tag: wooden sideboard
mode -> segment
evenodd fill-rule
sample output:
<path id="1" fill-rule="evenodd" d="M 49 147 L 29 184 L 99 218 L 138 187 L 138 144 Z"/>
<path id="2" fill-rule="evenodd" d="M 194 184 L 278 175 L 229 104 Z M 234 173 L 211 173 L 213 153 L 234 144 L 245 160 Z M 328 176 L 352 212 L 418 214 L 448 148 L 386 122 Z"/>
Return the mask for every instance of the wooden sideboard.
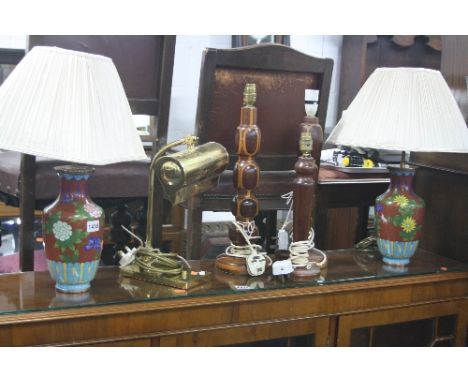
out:
<path id="1" fill-rule="evenodd" d="M 362 252 L 354 250 L 329 251 L 329 265 L 321 275 L 305 283 L 272 276 L 253 278 L 228 275 L 216 271 L 207 276 L 207 282 L 198 289 L 188 292 L 121 277 L 117 267 L 105 267 L 100 269 L 89 293 L 78 295 L 63 295 L 54 291 L 54 285 L 47 272 L 27 272 L 0 276 L 0 346 L 47 345 L 74 346 L 204 346 L 246 344 L 274 339 L 276 345 L 329 346 L 398 344 L 408 345 L 406 336 L 398 336 L 398 326 L 415 324 L 417 328 L 431 326 L 433 334 L 423 340 L 423 345 L 436 344 L 465 345 L 468 322 L 468 265 L 423 251 L 418 251 L 407 270 L 386 269 L 375 252 Z M 195 268 L 212 269 L 213 262 L 193 262 Z M 381 328 L 388 328 L 393 335 L 387 338 Z M 238 286 L 251 289 L 239 291 Z"/>

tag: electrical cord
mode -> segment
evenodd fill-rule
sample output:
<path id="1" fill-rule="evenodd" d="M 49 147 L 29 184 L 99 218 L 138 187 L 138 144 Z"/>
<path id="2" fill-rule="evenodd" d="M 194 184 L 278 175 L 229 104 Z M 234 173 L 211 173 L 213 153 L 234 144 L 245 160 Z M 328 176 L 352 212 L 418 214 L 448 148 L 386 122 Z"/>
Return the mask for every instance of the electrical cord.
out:
<path id="1" fill-rule="evenodd" d="M 293 267 L 304 267 L 307 269 L 311 269 L 314 265 L 321 269 L 327 266 L 327 257 L 325 253 L 315 247 L 314 238 L 315 234 L 312 226 L 307 240 L 293 242 L 289 245 L 290 259 Z M 281 197 L 286 200 L 286 204 L 289 205 L 289 209 L 280 231 L 285 229 L 290 222 L 290 216 L 293 206 L 293 191 L 291 191 L 281 196 Z M 322 260 L 317 262 L 317 261 L 310 261 L 310 251 L 314 251 L 322 256 Z"/>
<path id="2" fill-rule="evenodd" d="M 188 270 L 192 270 L 190 264 L 181 256 L 175 253 L 162 253 L 159 249 L 155 249 L 144 245 L 143 241 L 136 235 L 125 227 L 123 225 L 122 228 L 139 242 L 140 246 L 132 250 L 127 247 L 126 246 L 127 252 L 119 251 L 121 258 L 120 264 L 123 266 L 129 265 L 135 263 L 144 273 L 159 275 L 179 275 L 183 272 L 184 268 L 180 262 L 181 260 Z"/>
<path id="3" fill-rule="evenodd" d="M 292 263 L 294 267 L 304 267 L 307 269 L 311 269 L 314 265 L 321 269 L 327 266 L 327 258 L 326 254 L 322 251 L 316 248 L 313 240 L 314 238 L 314 231 L 312 227 L 309 234 L 308 240 L 293 242 L 289 245 L 290 258 Z M 314 251 L 322 256 L 322 260 L 318 262 L 316 261 L 310 261 L 310 250 Z"/>
<path id="4" fill-rule="evenodd" d="M 246 264 L 247 272 L 252 276 L 258 276 L 264 272 L 258 273 L 253 270 L 249 263 L 249 259 L 262 260 L 267 260 L 270 266 L 273 262 L 266 252 L 262 251 L 262 247 L 259 245 L 251 243 L 251 239 L 257 238 L 258 237 L 252 236 L 255 228 L 255 224 L 253 221 L 246 223 L 233 221 L 233 223 L 238 230 L 239 230 L 247 244 L 243 246 L 239 246 L 232 243 L 225 249 L 225 253 L 218 256 L 224 256 L 224 255 L 232 257 L 243 258 L 246 260 Z"/>

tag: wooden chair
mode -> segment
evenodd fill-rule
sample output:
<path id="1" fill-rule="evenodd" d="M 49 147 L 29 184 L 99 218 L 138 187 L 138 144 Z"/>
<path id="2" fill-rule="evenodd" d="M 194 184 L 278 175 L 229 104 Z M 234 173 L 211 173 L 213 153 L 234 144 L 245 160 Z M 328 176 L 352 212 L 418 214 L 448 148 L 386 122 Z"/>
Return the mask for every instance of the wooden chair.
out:
<path id="1" fill-rule="evenodd" d="M 236 156 L 234 149 L 235 132 L 238 124 L 244 86 L 248 82 L 255 83 L 257 87 L 258 124 L 262 133 L 260 153 L 255 158 L 261 169 L 259 186 L 255 190 L 262 211 L 267 211 L 269 224 L 273 231 L 276 227 L 276 210 L 287 208 L 284 200 L 281 195 L 291 191 L 291 183 L 295 174 L 293 170 L 298 154 L 298 143 L 300 135 L 300 125 L 305 114 L 304 107 L 304 99 L 305 89 L 319 89 L 319 103 L 317 115 L 321 125 L 325 125 L 333 64 L 333 60 L 309 56 L 286 46 L 275 44 L 260 45 L 234 49 L 215 49 L 209 48 L 204 51 L 201 70 L 196 121 L 196 133 L 200 139 L 200 143 L 215 141 L 225 145 L 230 155 L 230 167 L 222 174 L 218 187 L 191 199 L 188 204 L 189 214 L 187 234 L 187 258 L 198 258 L 200 250 L 202 211 L 230 211 L 232 198 L 235 192 L 232 180 L 232 171 Z M 319 165 L 323 137 L 316 137 L 313 155 Z"/>
<path id="2" fill-rule="evenodd" d="M 123 83 L 133 113 L 157 117 L 157 124 L 151 129 L 148 141 L 152 143 L 152 153 L 166 143 L 168 124 L 176 36 L 55 36 L 29 36 L 29 47 L 40 45 L 54 46 L 108 56 L 113 59 Z M 20 229 L 20 268 L 24 271 L 33 270 L 33 254 L 34 242 L 33 233 L 34 209 L 40 209 L 47 205 L 57 196 L 59 182 L 53 170 L 53 166 L 58 165 L 57 161 L 25 155 L 13 152 L 2 152 L 0 159 L 0 197 L 9 204 L 19 206 L 22 223 Z M 98 167 L 89 184 L 90 193 L 94 200 L 104 207 L 119 205 L 136 200 L 144 201 L 147 197 L 149 160 Z M 162 226 L 162 197 L 157 199 L 156 219 Z M 121 216 L 116 218 L 125 220 L 129 213 L 123 209 Z"/>

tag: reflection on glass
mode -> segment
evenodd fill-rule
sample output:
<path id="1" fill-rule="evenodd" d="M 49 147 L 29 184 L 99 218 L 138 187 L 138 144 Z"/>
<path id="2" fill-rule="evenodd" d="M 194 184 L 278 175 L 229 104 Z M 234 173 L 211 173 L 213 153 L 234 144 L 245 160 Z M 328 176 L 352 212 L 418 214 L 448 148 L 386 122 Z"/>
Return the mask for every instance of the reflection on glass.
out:
<path id="1" fill-rule="evenodd" d="M 92 296 L 90 292 L 78 293 L 61 293 L 56 291 L 55 297 L 51 300 L 49 304 L 49 308 L 71 307 L 75 307 L 95 304 L 95 301 Z"/>
<path id="2" fill-rule="evenodd" d="M 0 275 L 0 314 L 6 314 L 54 309 L 72 308 L 78 306 L 96 306 L 112 304 L 132 303 L 142 301 L 179 299 L 179 298 L 189 299 L 195 297 L 224 296 L 248 292 L 255 293 L 263 291 L 287 288 L 298 288 L 373 280 L 449 272 L 468 271 L 468 265 L 421 250 L 416 253 L 413 260 L 408 267 L 387 269 L 383 265 L 380 255 L 375 251 L 337 250 L 328 252 L 328 266 L 319 275 L 306 279 L 294 279 L 290 276 L 282 277 L 265 274 L 259 277 L 238 276 L 224 273 L 214 268 L 212 260 L 196 261 L 192 263 L 194 271 L 204 270 L 210 273 L 206 276 L 207 281 L 196 288 L 186 291 L 133 279 L 122 277 L 117 267 L 104 267 L 100 268 L 88 294 L 64 296 L 55 292 L 54 285 L 47 272 L 29 272 Z"/>

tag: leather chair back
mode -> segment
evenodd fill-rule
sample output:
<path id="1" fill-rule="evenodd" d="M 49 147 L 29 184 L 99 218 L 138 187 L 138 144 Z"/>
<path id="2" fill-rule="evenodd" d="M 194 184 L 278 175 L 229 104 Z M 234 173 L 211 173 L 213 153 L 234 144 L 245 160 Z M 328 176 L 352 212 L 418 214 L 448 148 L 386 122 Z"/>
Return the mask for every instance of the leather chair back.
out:
<path id="1" fill-rule="evenodd" d="M 263 44 L 236 49 L 206 49 L 204 53 L 200 79 L 196 131 L 201 143 L 213 141 L 223 144 L 227 149 L 231 158 L 230 169 L 236 160 L 234 139 L 239 120 L 239 113 L 242 105 L 244 85 L 249 82 L 256 84 L 257 92 L 258 125 L 262 134 L 260 151 L 256 159 L 262 171 L 277 171 L 292 170 L 298 155 L 298 142 L 300 135 L 300 125 L 305 114 L 304 107 L 304 99 L 305 89 L 319 89 L 319 105 L 317 115 L 323 128 L 325 124 L 333 63 L 332 59 L 309 56 L 286 46 L 274 44 Z M 320 159 L 320 148 L 314 152 L 318 164 Z"/>

